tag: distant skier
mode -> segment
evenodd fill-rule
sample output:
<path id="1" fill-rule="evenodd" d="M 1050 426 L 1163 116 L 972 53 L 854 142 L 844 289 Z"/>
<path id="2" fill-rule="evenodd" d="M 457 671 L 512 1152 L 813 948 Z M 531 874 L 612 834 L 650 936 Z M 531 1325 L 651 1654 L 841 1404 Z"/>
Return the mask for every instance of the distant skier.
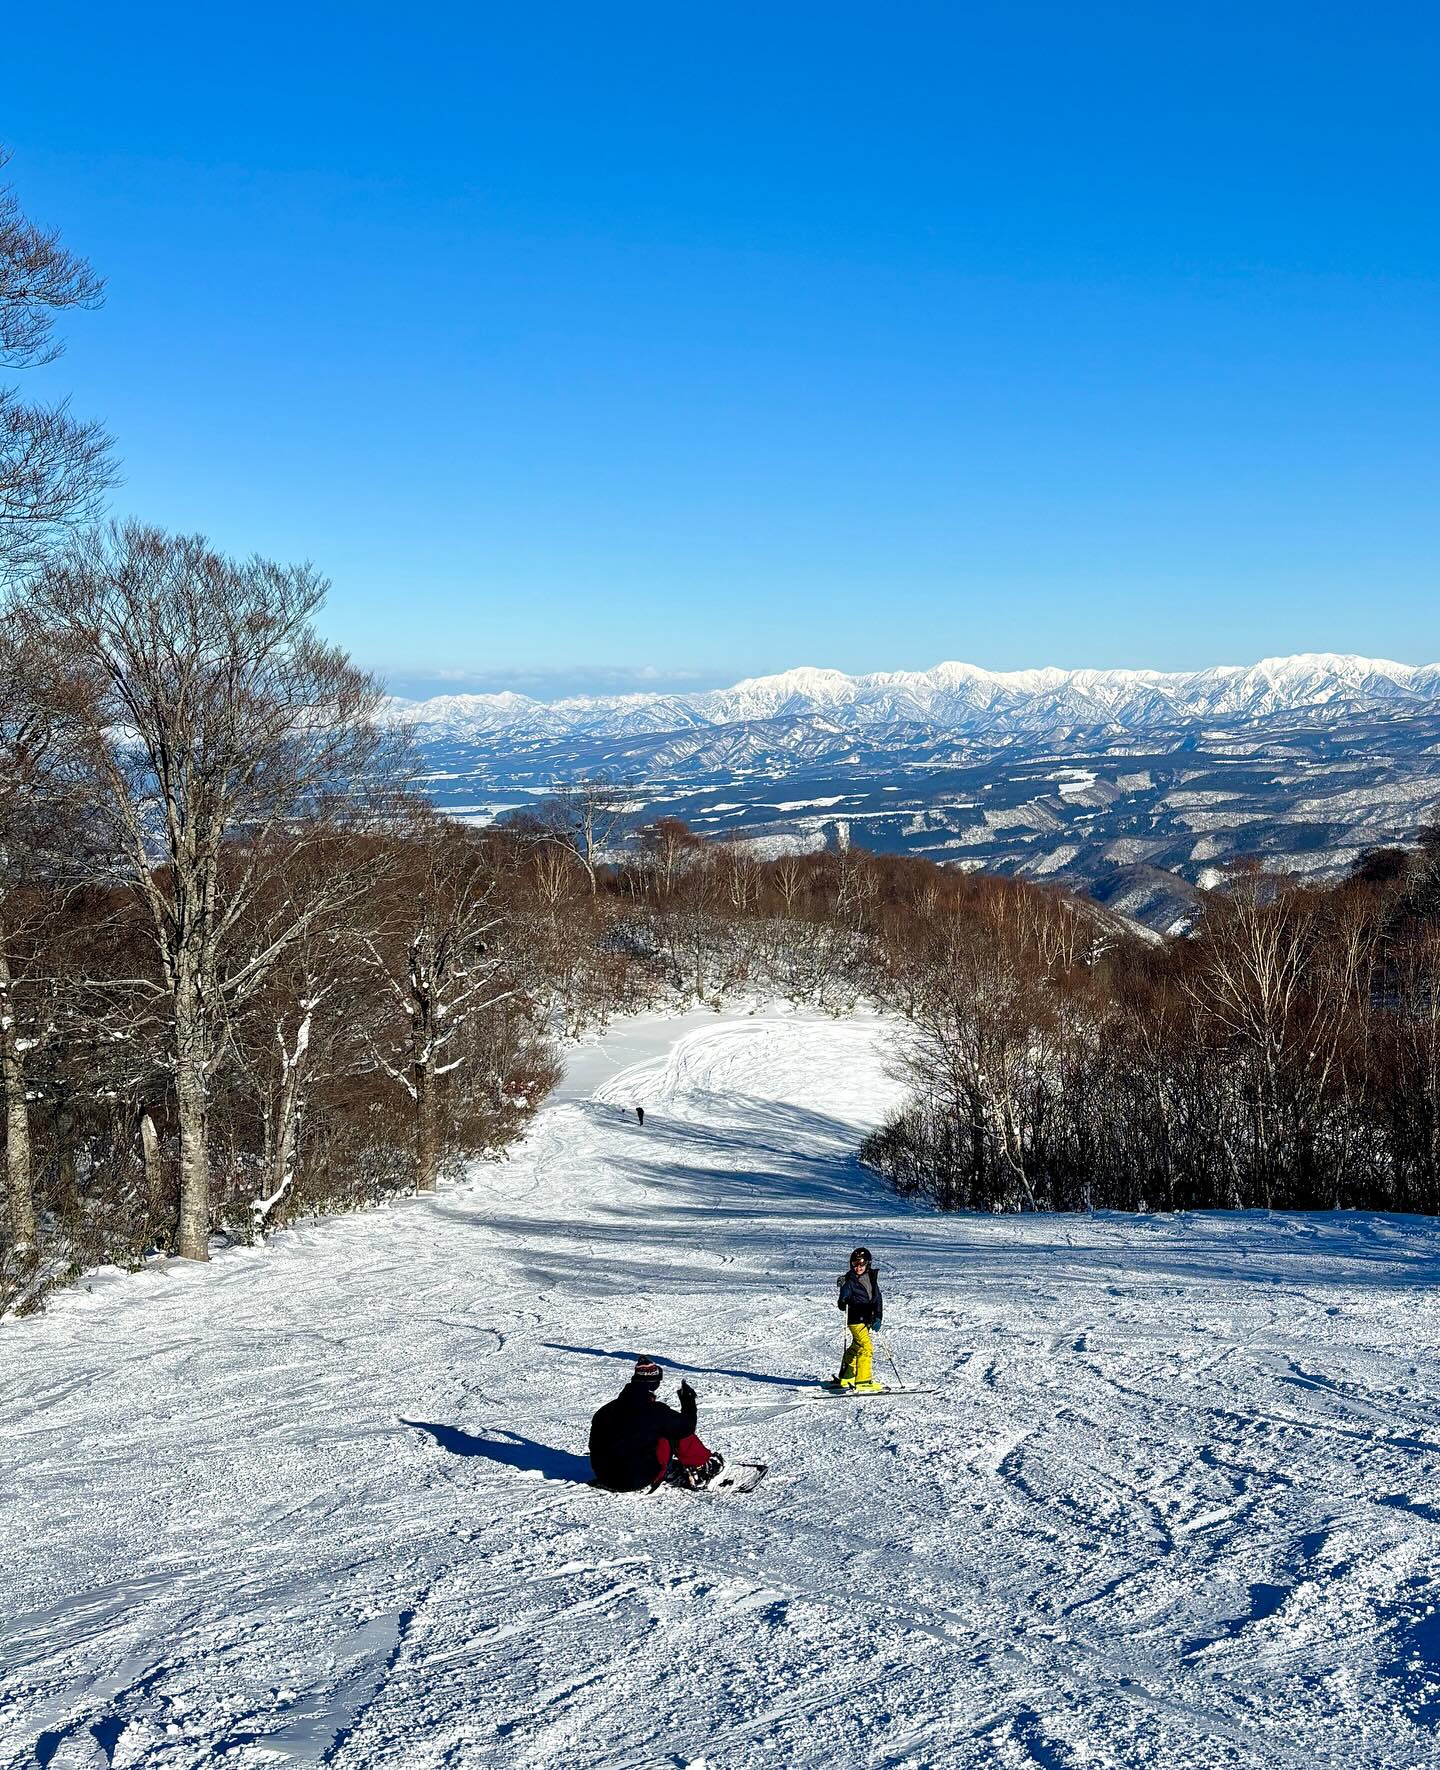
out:
<path id="1" fill-rule="evenodd" d="M 883 1303 L 878 1276 L 869 1248 L 859 1247 L 852 1252 L 847 1272 L 838 1279 L 838 1307 L 845 1312 L 850 1337 L 837 1381 L 841 1387 L 872 1391 L 883 1387 L 873 1379 L 873 1350 L 871 1330 L 880 1328 L 883 1317 Z"/>
<path id="2" fill-rule="evenodd" d="M 679 1411 L 659 1401 L 657 1391 L 664 1377 L 659 1364 L 642 1356 L 620 1395 L 600 1408 L 591 1419 L 589 1455 L 597 1484 L 613 1491 L 628 1492 L 656 1488 L 667 1479 L 692 1489 L 706 1487 L 723 1468 L 723 1457 L 710 1451 L 696 1435 L 697 1396 L 686 1380 L 679 1385 Z"/>
<path id="3" fill-rule="evenodd" d="M 638 1124 L 641 1128 L 644 1124 L 645 1114 L 643 1106 L 636 1105 L 636 1110 Z"/>

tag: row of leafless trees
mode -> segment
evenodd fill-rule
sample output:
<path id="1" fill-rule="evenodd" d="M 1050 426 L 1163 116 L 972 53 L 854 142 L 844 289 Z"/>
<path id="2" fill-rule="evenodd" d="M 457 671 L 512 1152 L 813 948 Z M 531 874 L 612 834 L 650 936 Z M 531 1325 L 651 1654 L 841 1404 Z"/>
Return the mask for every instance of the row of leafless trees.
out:
<path id="1" fill-rule="evenodd" d="M 0 1072 L 6 1115 L 6 1237 L 15 1258 L 42 1248 L 42 1218 L 100 1209 L 136 1239 L 203 1260 L 216 1227 L 243 1234 L 284 1211 L 303 1172 L 311 1203 L 369 1197 L 397 1184 L 431 1188 L 448 1157 L 497 1143 L 543 1090 L 553 1065 L 544 1042 L 548 970 L 527 909 L 526 843 L 447 822 L 407 792 L 404 747 L 379 717 L 380 689 L 312 629 L 324 585 L 307 569 L 227 560 L 197 540 L 133 525 L 76 536 L 10 595 L 0 650 Z"/>
<path id="2" fill-rule="evenodd" d="M 1347 881 L 1311 889 L 1240 868 L 1190 937 L 1152 946 L 1126 939 L 1069 941 L 1084 914 L 1069 902 L 992 889 L 890 946 L 892 986 L 912 1018 L 902 1066 L 912 1091 L 906 1108 L 867 1142 L 866 1157 L 901 1186 L 950 1207 L 1029 1208 L 1361 1207 L 1430 1212 L 1440 1211 L 1440 835 L 1430 830 L 1415 849 L 1374 855 Z"/>
<path id="3" fill-rule="evenodd" d="M 736 837 L 703 840 L 673 818 L 634 833 L 612 865 L 585 868 L 583 887 L 565 853 L 583 845 L 575 795 L 603 801 L 613 842 L 625 795 L 590 781 L 530 819 L 549 902 L 563 903 L 566 876 L 601 908 L 606 949 L 642 964 L 673 990 L 706 1000 L 742 992 L 781 993 L 842 1012 L 863 995 L 892 1009 L 907 1024 L 897 1063 L 911 1093 L 905 1109 L 868 1142 L 867 1157 L 900 1185 L 945 1205 L 985 1208 L 1374 1208 L 1440 1211 L 1440 829 L 1422 829 L 1415 847 L 1372 853 L 1346 880 L 1310 888 L 1238 864 L 1199 926 L 1182 938 L 1162 942 L 1066 892 L 855 850 L 764 859 Z"/>

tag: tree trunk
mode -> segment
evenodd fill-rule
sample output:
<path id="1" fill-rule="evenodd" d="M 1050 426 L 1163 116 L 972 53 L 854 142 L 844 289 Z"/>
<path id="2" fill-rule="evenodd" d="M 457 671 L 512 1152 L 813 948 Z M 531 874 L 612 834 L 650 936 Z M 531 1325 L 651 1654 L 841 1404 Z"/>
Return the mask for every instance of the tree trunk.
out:
<path id="1" fill-rule="evenodd" d="M 278 1202 L 288 1190 L 293 1178 L 295 1147 L 299 1122 L 298 1083 L 294 1086 L 288 1081 L 282 1094 L 281 1115 L 278 1125 L 270 1172 L 270 1203 Z"/>
<path id="2" fill-rule="evenodd" d="M 416 1147 L 416 1183 L 418 1191 L 431 1192 L 437 1190 L 438 1152 L 437 1102 L 434 1078 L 428 1062 L 415 1065 Z"/>
<path id="3" fill-rule="evenodd" d="M 279 1127 L 269 1167 L 269 1193 L 264 1197 L 253 1201 L 251 1207 L 253 1227 L 257 1237 L 263 1237 L 270 1214 L 284 1199 L 292 1188 L 295 1176 L 296 1151 L 302 1107 L 298 1084 L 292 1087 L 287 1080 L 283 1103 L 284 1117 Z"/>
<path id="4" fill-rule="evenodd" d="M 267 1196 L 251 1205 L 256 1229 L 261 1232 L 271 1212 L 288 1194 L 294 1182 L 299 1130 L 303 1107 L 302 1074 L 309 1041 L 311 1015 L 307 1013 L 299 1031 L 293 1053 L 282 1052 L 284 1063 L 284 1078 L 280 1092 L 269 1170 L 269 1188 Z"/>
<path id="5" fill-rule="evenodd" d="M 32 1248 L 36 1237 L 29 1119 L 24 1087 L 23 1056 L 14 1017 L 11 980 L 3 945 L 0 945 L 0 1089 L 4 1096 L 6 1120 L 6 1180 L 12 1233 L 18 1249 Z"/>
<path id="6" fill-rule="evenodd" d="M 79 1194 L 77 1164 L 76 1133 L 78 1126 L 77 1116 L 68 1098 L 62 1097 L 55 1107 L 52 1123 L 56 1152 L 55 1172 L 56 1176 L 56 1201 L 59 1208 L 67 1212 L 76 1208 Z"/>
<path id="7" fill-rule="evenodd" d="M 16 1022 L 13 983 L 5 943 L 0 937 L 0 1090 L 4 1097 L 6 1116 L 6 1178 L 12 1233 L 18 1248 L 26 1249 L 34 1246 L 36 1233 L 29 1119 L 24 1087 L 23 1056 Z"/>
<path id="8" fill-rule="evenodd" d="M 148 1109 L 142 1114 L 139 1127 L 142 1147 L 148 1207 L 152 1219 L 158 1215 L 163 1185 L 159 1136 L 152 1114 Z"/>
<path id="9" fill-rule="evenodd" d="M 206 1030 L 193 985 L 182 982 L 175 995 L 177 1054 L 176 1094 L 180 1163 L 180 1194 L 177 1249 L 182 1258 L 209 1260 L 210 1186 L 208 1139 L 208 1067 L 206 1063 Z"/>

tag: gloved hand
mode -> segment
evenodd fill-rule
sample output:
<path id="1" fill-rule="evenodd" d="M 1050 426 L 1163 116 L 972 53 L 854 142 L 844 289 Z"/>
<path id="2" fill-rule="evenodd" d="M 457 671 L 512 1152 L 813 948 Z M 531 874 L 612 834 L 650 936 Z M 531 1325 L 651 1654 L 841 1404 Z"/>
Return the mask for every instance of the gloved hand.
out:
<path id="1" fill-rule="evenodd" d="M 696 1400 L 696 1392 L 687 1380 L 682 1379 L 678 1392 L 681 1403 L 688 1401 L 692 1402 Z"/>

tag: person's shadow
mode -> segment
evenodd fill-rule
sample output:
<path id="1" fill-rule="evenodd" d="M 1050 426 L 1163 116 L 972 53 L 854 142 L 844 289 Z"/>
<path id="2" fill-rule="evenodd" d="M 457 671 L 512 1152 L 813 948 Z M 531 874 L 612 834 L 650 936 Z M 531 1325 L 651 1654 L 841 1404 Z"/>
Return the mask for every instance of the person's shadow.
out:
<path id="1" fill-rule="evenodd" d="M 710 1367 L 687 1364 L 668 1355 L 661 1361 L 666 1368 L 687 1375 L 719 1375 L 790 1390 L 823 1387 L 826 1380 L 815 1376 L 788 1376 L 728 1367 Z M 543 1342 L 547 1349 L 584 1356 L 613 1360 L 626 1364 L 633 1363 L 641 1354 L 627 1350 L 616 1351 L 551 1342 Z"/>
<path id="2" fill-rule="evenodd" d="M 500 1438 L 484 1438 L 446 1424 L 417 1421 L 401 1418 L 400 1423 L 429 1437 L 443 1450 L 460 1457 L 482 1457 L 503 1466 L 535 1473 L 549 1480 L 589 1484 L 592 1469 L 587 1457 L 544 1445 L 505 1430 Z"/>

